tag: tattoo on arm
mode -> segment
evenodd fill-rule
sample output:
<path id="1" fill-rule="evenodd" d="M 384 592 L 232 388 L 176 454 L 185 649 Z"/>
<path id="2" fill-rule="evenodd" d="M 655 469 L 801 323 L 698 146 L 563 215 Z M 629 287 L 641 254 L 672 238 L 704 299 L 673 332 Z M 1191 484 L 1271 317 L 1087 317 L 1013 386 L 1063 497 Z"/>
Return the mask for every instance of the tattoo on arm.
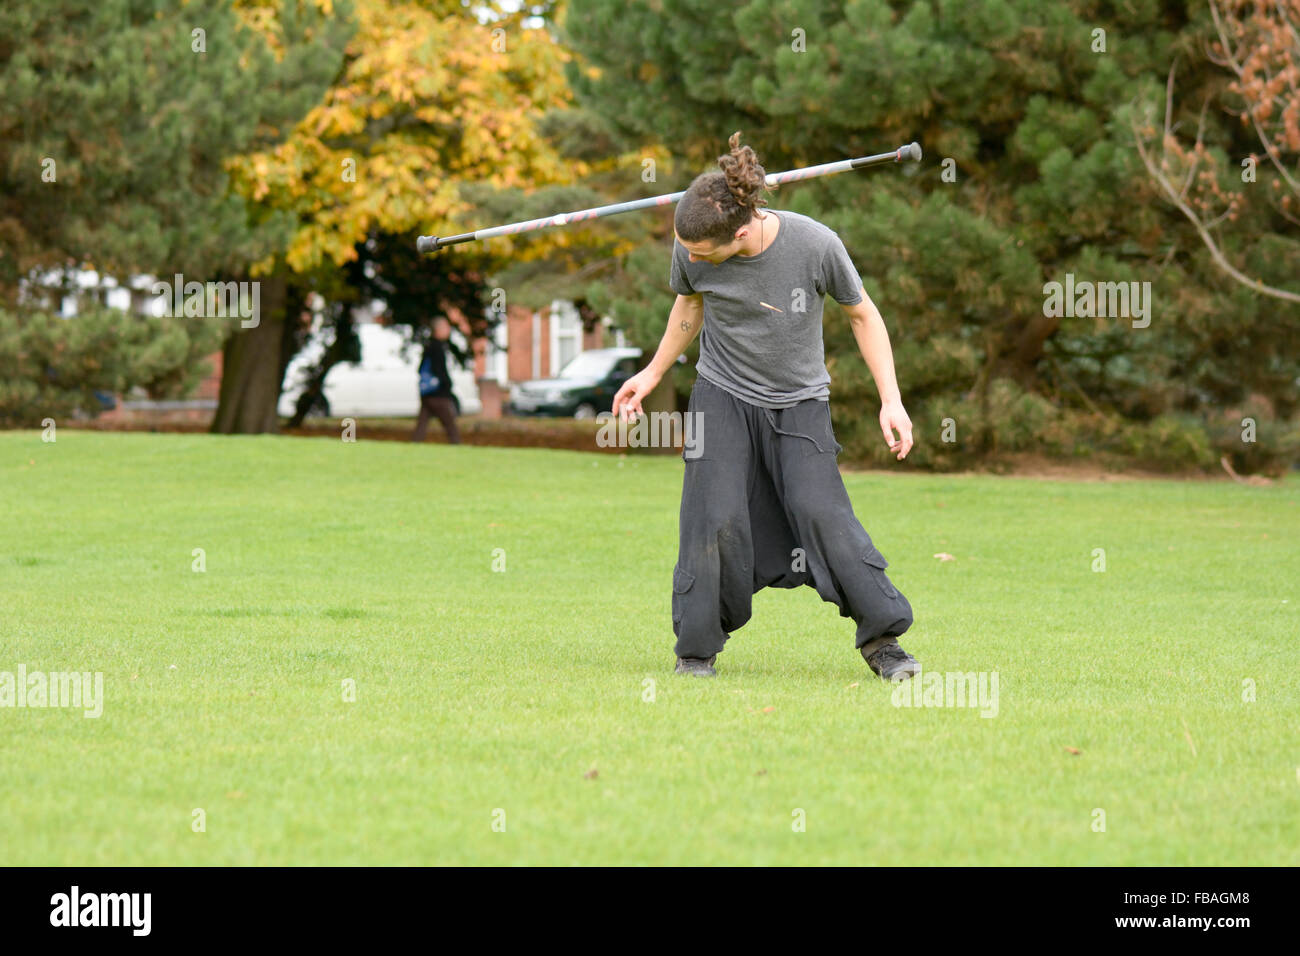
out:
<path id="1" fill-rule="evenodd" d="M 682 320 L 681 324 L 681 328 L 683 332 L 688 332 L 692 328 L 690 320 Z"/>

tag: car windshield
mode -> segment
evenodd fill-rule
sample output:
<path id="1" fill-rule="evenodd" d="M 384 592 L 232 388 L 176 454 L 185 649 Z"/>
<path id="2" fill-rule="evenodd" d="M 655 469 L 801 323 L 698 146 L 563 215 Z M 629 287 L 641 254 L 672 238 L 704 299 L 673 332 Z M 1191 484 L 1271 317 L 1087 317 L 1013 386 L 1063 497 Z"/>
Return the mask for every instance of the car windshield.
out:
<path id="1" fill-rule="evenodd" d="M 607 375 L 617 358 L 607 353 L 600 353 L 592 351 L 579 354 L 568 363 L 559 374 L 559 378 L 574 379 L 602 379 Z"/>

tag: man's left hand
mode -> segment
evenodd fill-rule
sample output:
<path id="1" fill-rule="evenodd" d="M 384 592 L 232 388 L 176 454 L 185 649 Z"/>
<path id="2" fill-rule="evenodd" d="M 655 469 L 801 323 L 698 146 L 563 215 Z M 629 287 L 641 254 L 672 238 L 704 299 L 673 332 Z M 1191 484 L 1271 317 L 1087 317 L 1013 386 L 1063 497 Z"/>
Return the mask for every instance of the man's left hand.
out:
<path id="1" fill-rule="evenodd" d="M 882 404 L 879 420 L 887 443 L 892 453 L 897 453 L 897 460 L 903 460 L 913 446 L 912 425 L 900 399 Z M 898 439 L 894 435 L 895 430 L 898 434 Z"/>

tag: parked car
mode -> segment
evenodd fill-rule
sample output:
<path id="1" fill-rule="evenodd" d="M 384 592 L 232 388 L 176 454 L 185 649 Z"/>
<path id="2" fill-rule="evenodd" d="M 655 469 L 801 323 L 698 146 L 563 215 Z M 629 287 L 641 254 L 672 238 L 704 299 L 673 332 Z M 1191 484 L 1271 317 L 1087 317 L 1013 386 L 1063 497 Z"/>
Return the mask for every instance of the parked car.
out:
<path id="1" fill-rule="evenodd" d="M 575 418 L 593 418 L 601 412 L 611 412 L 614 397 L 621 385 L 638 370 L 642 350 L 638 348 L 606 348 L 584 351 L 569 361 L 555 378 L 530 380 L 511 386 L 508 410 L 517 415 L 571 416 Z"/>
<path id="2" fill-rule="evenodd" d="M 341 363 L 333 367 L 326 377 L 321 398 L 309 411 L 309 415 L 368 417 L 402 417 L 418 415 L 420 406 L 418 383 L 422 348 L 417 344 L 407 345 L 407 333 L 400 328 L 367 323 L 356 326 L 361 342 L 361 360 L 359 364 Z M 298 397 L 303 389 L 305 372 L 318 362 L 326 344 L 318 336 L 314 336 L 289 364 L 285 377 L 285 387 L 278 404 L 278 414 L 289 418 L 294 413 Z M 473 370 L 462 369 L 449 355 L 448 365 L 459 410 L 464 414 L 475 414 L 482 410 Z M 452 338 L 462 345 L 464 340 L 459 330 L 453 329 Z"/>

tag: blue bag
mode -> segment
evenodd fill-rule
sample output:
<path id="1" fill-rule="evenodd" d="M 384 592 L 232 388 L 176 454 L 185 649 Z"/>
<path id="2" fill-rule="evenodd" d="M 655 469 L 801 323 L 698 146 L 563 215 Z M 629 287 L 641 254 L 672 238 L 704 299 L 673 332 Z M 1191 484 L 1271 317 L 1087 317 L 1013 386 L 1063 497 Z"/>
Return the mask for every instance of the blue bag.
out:
<path id="1" fill-rule="evenodd" d="M 432 373 L 432 359 L 426 356 L 423 360 L 419 369 L 419 391 L 421 396 L 433 394 L 437 392 L 441 384 L 440 379 Z"/>

